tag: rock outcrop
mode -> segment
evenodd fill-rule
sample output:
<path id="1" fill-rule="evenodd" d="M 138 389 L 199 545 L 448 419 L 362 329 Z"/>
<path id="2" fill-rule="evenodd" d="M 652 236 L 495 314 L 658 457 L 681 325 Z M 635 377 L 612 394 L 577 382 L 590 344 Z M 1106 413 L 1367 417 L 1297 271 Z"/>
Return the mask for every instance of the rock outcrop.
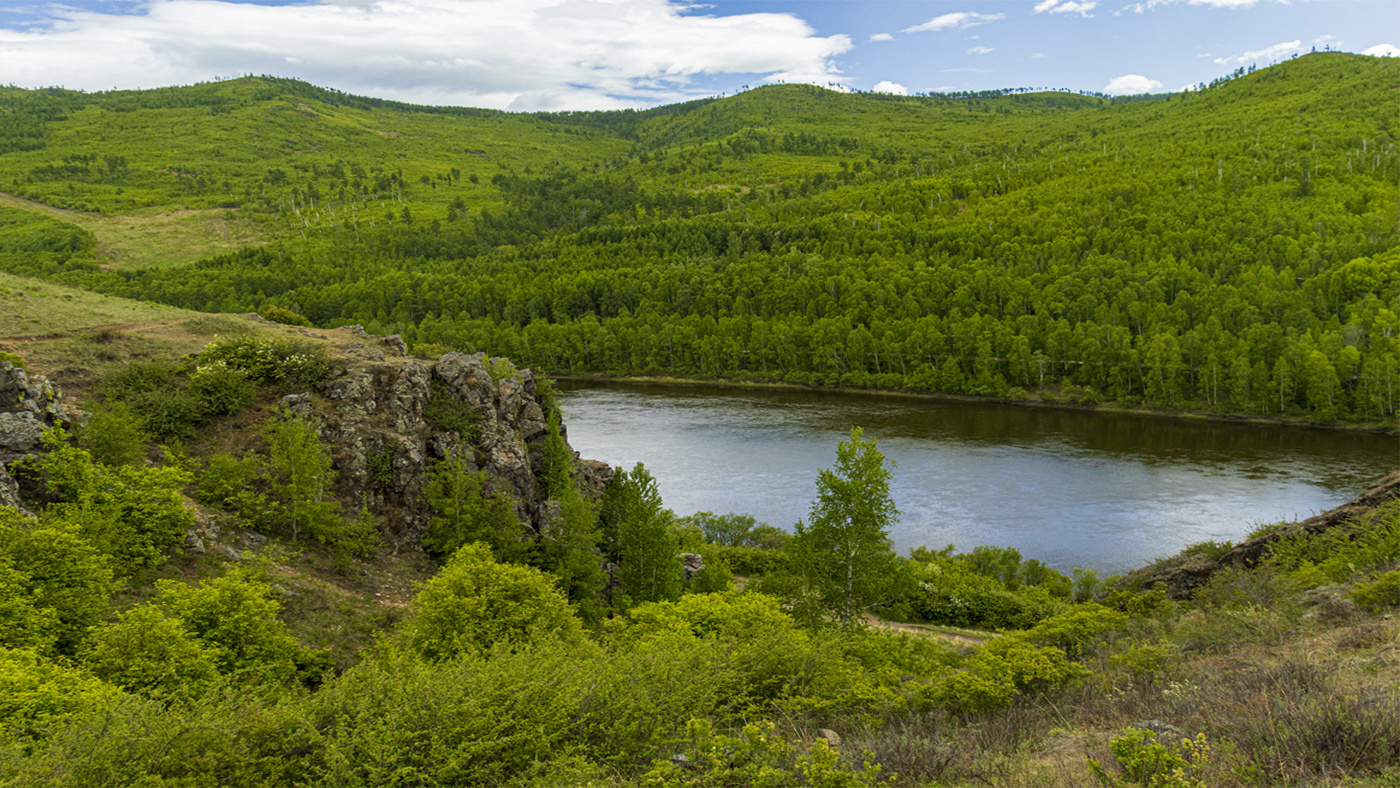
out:
<path id="1" fill-rule="evenodd" d="M 335 374 L 317 390 L 287 395 L 281 405 L 317 425 L 322 439 L 330 448 L 338 476 L 336 494 L 344 502 L 365 504 L 386 522 L 389 532 L 401 540 L 415 540 L 432 515 L 424 499 L 425 473 L 434 462 L 455 453 L 466 459 L 471 469 L 485 472 L 490 490 L 508 493 L 515 500 L 517 517 L 536 533 L 546 533 L 550 518 L 539 481 L 548 426 L 531 370 L 516 370 L 505 359 L 489 359 L 482 354 L 449 353 L 432 362 L 403 356 L 402 339 L 376 340 L 351 326 L 352 341 L 337 348 Z M 598 496 L 611 478 L 611 468 L 602 463 L 577 459 L 584 492 Z"/>
<path id="2" fill-rule="evenodd" d="M 6 467 L 42 450 L 42 435 L 49 427 L 68 424 L 68 418 L 60 403 L 59 389 L 43 376 L 30 374 L 8 361 L 0 361 L 0 506 L 11 506 L 23 510 L 21 489 Z"/>
<path id="3" fill-rule="evenodd" d="M 1286 524 L 1239 544 L 1217 560 L 1203 555 L 1197 555 L 1168 560 L 1135 571 L 1125 576 L 1120 583 L 1134 587 L 1149 588 L 1160 585 L 1166 588 L 1169 596 L 1175 599 L 1188 599 L 1197 588 L 1206 583 L 1215 571 L 1223 567 L 1252 567 L 1267 557 L 1276 541 L 1300 534 L 1319 534 L 1335 528 L 1363 528 L 1368 523 L 1371 511 L 1384 502 L 1400 497 L 1400 470 L 1388 475 L 1350 502 L 1300 522 Z"/>

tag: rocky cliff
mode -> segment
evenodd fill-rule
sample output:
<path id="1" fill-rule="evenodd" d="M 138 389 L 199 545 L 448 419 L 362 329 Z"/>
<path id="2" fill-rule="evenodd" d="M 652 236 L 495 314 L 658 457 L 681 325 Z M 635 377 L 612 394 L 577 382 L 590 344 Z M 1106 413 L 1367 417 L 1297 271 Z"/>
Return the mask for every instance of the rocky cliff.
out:
<path id="1" fill-rule="evenodd" d="M 284 395 L 276 405 L 312 423 L 331 452 L 337 475 L 335 494 L 349 512 L 367 505 L 384 525 L 386 536 L 399 546 L 415 544 L 433 513 L 423 498 L 425 475 L 433 463 L 455 452 L 467 459 L 471 469 L 485 472 L 490 491 L 508 493 L 516 502 L 516 516 L 536 534 L 547 534 L 552 508 L 545 505 L 540 482 L 547 422 L 537 380 L 529 369 L 516 370 L 507 360 L 452 352 L 430 361 L 411 357 L 398 337 L 378 338 L 354 326 L 329 331 L 303 330 L 304 339 L 324 341 L 333 367 L 330 378 L 317 387 Z M 22 506 L 26 497 L 37 503 L 37 489 L 24 496 L 3 466 L 42 450 L 41 436 L 48 427 L 68 422 L 55 384 L 0 361 L 0 505 Z M 597 497 L 611 478 L 611 469 L 603 463 L 580 459 L 574 454 L 585 493 Z M 247 430 L 225 442 L 237 452 L 256 448 L 256 429 Z M 254 429 L 259 418 L 248 415 Z"/>
<path id="2" fill-rule="evenodd" d="M 534 375 L 529 369 L 516 370 L 507 360 L 451 352 L 432 362 L 408 357 L 398 337 L 381 339 L 366 335 L 358 326 L 332 331 L 332 359 L 336 366 L 331 378 L 316 390 L 285 395 L 280 404 L 317 425 L 323 441 L 330 447 L 338 477 L 336 495 L 350 506 L 366 504 L 386 522 L 389 533 L 397 540 L 415 540 L 432 514 L 423 498 L 424 474 L 431 464 L 455 451 L 468 458 L 471 469 L 485 472 L 490 489 L 509 493 L 517 503 L 517 517 L 537 534 L 547 532 L 550 509 L 545 506 L 540 483 L 547 420 Z M 606 464 L 575 456 L 585 493 L 599 495 L 612 476 Z"/>
<path id="3" fill-rule="evenodd" d="M 6 465 L 41 450 L 43 433 L 50 427 L 67 423 L 68 419 L 62 407 L 58 389 L 43 376 L 30 374 L 8 361 L 0 361 L 0 506 L 23 508 L 18 485 L 6 470 Z"/>

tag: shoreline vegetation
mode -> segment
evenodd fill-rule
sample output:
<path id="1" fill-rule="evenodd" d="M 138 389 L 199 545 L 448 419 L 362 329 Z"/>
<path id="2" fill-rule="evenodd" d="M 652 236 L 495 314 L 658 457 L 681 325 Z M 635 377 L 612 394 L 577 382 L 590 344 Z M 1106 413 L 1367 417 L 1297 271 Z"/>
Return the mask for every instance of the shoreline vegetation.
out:
<path id="1" fill-rule="evenodd" d="M 661 386 L 685 386 L 725 388 L 750 388 L 815 392 L 884 397 L 1011 405 L 1033 408 L 1058 409 L 1171 419 L 1209 421 L 1233 424 L 1253 424 L 1304 429 L 1334 430 L 1400 436 L 1400 422 L 1392 424 L 1380 423 L 1375 424 L 1338 422 L 1324 423 L 1307 419 L 1263 415 L 1174 410 L 1123 405 L 1116 403 L 1090 403 L 1059 401 L 1035 398 L 1016 399 L 936 392 L 926 392 L 822 386 L 796 383 L 746 380 L 739 378 L 724 378 L 712 379 L 665 376 L 609 375 L 605 373 L 562 373 L 549 375 L 555 380 L 606 383 L 612 382 Z"/>

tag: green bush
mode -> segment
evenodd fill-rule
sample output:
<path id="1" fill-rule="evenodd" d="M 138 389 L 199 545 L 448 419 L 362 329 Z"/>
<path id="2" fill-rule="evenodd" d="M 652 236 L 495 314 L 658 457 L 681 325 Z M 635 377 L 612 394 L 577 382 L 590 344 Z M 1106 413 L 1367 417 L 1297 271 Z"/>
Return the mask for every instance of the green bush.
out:
<path id="1" fill-rule="evenodd" d="M 66 524 L 94 547 L 113 558 L 113 570 L 118 577 L 125 577 L 141 568 L 153 566 L 161 562 L 167 549 L 182 541 L 194 522 L 194 515 L 183 505 L 182 490 L 191 480 L 187 471 L 173 467 L 152 468 L 127 466 L 111 467 L 94 463 L 89 452 L 66 443 L 61 430 L 51 430 L 44 438 L 49 451 L 32 463 L 47 479 L 48 491 L 59 499 L 45 510 L 45 519 L 56 525 Z"/>
<path id="2" fill-rule="evenodd" d="M 1022 634 L 1028 642 L 1060 649 L 1069 659 L 1078 660 L 1097 648 L 1102 640 L 1114 632 L 1123 630 L 1128 624 L 1128 615 L 1093 603 L 1085 603 L 1040 621 Z"/>
<path id="3" fill-rule="evenodd" d="M 415 652 L 431 660 L 447 660 L 462 654 L 484 653 L 498 643 L 521 645 L 555 639 L 571 642 L 583 639 L 582 626 L 550 576 L 530 567 L 496 562 L 485 545 L 475 543 L 459 548 L 439 574 L 428 581 L 412 603 L 412 613 L 401 629 L 402 640 Z"/>
<path id="4" fill-rule="evenodd" d="M 514 500 L 507 494 L 488 495 L 486 491 L 486 475 L 480 471 L 471 471 L 466 460 L 456 454 L 437 464 L 428 474 L 424 486 L 424 496 L 437 514 L 429 520 L 423 540 L 424 548 L 441 560 L 452 555 L 465 545 L 475 542 L 487 544 L 500 560 L 510 560 L 520 555 L 525 532 L 515 513 Z"/>
<path id="5" fill-rule="evenodd" d="M 166 695 L 179 692 L 194 693 L 206 686 L 219 674 L 218 662 L 212 649 L 191 634 L 180 619 L 173 617 L 158 605 L 145 604 L 121 613 L 118 621 L 101 626 L 92 635 L 90 647 L 84 655 L 84 662 L 93 673 L 109 683 L 130 691 L 156 695 Z"/>
<path id="6" fill-rule="evenodd" d="M 78 445 L 90 451 L 95 461 L 109 465 L 137 465 L 144 459 L 148 438 L 143 428 L 143 420 L 137 416 L 126 402 L 117 401 L 106 407 L 96 407 L 75 434 Z"/>
<path id="7" fill-rule="evenodd" d="M 0 516 L 0 555 L 27 579 L 23 587 L 39 608 L 51 610 L 56 620 L 50 633 L 54 639 L 54 645 L 61 653 L 72 654 L 106 610 L 109 596 L 120 584 L 114 580 L 110 560 L 78 535 L 74 527 L 24 522 L 12 517 Z"/>
<path id="8" fill-rule="evenodd" d="M 8 362 L 14 367 L 22 370 L 26 368 L 22 357 L 18 354 L 5 351 L 0 351 L 0 363 Z"/>
<path id="9" fill-rule="evenodd" d="M 439 430 L 457 432 L 462 440 L 469 443 L 474 442 L 478 436 L 477 420 L 480 414 L 468 403 L 452 395 L 444 382 L 434 376 L 430 384 L 430 397 L 423 410 L 423 418 L 426 423 Z"/>
<path id="10" fill-rule="evenodd" d="M 262 435 L 268 444 L 269 458 L 263 474 L 269 485 L 269 515 L 272 523 L 289 531 L 293 541 L 304 534 L 325 544 L 333 544 L 340 538 L 343 528 L 338 503 L 328 496 L 336 477 L 329 451 L 321 442 L 313 425 L 284 413 L 264 424 Z"/>
<path id="11" fill-rule="evenodd" d="M 197 363 L 201 366 L 212 365 L 222 361 L 228 367 L 245 372 L 251 380 L 261 383 L 283 383 L 311 386 L 318 385 L 330 376 L 331 365 L 322 346 L 311 342 L 300 342 L 285 338 L 237 337 L 208 345 L 198 354 Z"/>
<path id="12" fill-rule="evenodd" d="M 281 605 L 274 599 L 271 587 L 236 567 L 223 576 L 205 579 L 198 586 L 167 580 L 157 581 L 155 604 L 181 624 L 210 654 L 223 674 L 248 682 L 284 683 L 296 675 L 301 649 L 278 616 Z M 193 662 L 198 658 L 185 653 L 184 658 Z"/>
<path id="13" fill-rule="evenodd" d="M 963 669 L 944 676 L 922 689 L 921 694 L 941 705 L 961 713 L 984 712 L 1006 708 L 1019 693 L 1042 692 L 1065 687 L 1090 673 L 1080 664 L 1068 660 L 1064 652 L 1055 648 L 1035 646 L 1016 636 L 1002 636 L 987 642 L 974 653 Z"/>
<path id="14" fill-rule="evenodd" d="M 597 706 L 588 702 L 596 681 L 607 669 L 597 648 L 567 646 L 556 642 L 514 652 L 498 650 L 488 654 L 467 654 L 442 662 L 424 662 L 402 652 L 364 661 L 319 691 L 309 702 L 312 721 L 322 743 L 308 784 L 359 786 L 396 785 L 522 785 L 534 778 L 557 778 L 560 763 L 573 762 L 585 749 L 590 714 L 597 714 Z"/>
<path id="15" fill-rule="evenodd" d="M 251 403 L 255 395 L 255 387 L 246 371 L 232 367 L 224 362 L 213 362 L 196 367 L 189 377 L 190 391 L 198 401 L 202 412 L 211 415 L 226 415 L 238 412 Z"/>
<path id="16" fill-rule="evenodd" d="M 1370 581 L 1358 583 L 1348 596 L 1362 607 L 1377 610 L 1400 605 L 1400 571 L 1392 571 L 1380 575 Z"/>
<path id="17" fill-rule="evenodd" d="M 9 557 L 0 553 L 0 648 L 15 649 L 30 648 L 42 653 L 51 651 L 58 627 L 58 614 L 51 608 L 43 607 L 28 575 L 15 568 Z"/>
<path id="18" fill-rule="evenodd" d="M 251 456 L 239 459 L 228 454 L 220 453 L 208 457 L 206 469 L 199 476 L 195 484 L 194 498 L 205 505 L 233 508 L 238 500 L 240 494 L 248 491 L 258 477 L 261 464 L 257 457 Z"/>
<path id="19" fill-rule="evenodd" d="M 259 310 L 258 314 L 266 320 L 281 324 L 306 327 L 311 327 L 313 323 L 304 316 L 290 309 L 278 306 L 266 306 Z"/>
<path id="20" fill-rule="evenodd" d="M 1110 776 L 1100 763 L 1092 759 L 1088 761 L 1090 770 L 1104 786 L 1135 785 L 1151 788 L 1206 788 L 1206 783 L 1200 778 L 1211 763 L 1211 748 L 1204 734 L 1198 734 L 1195 740 L 1183 739 L 1177 744 L 1163 744 L 1158 742 L 1156 732 L 1144 729 L 1133 729 L 1113 739 L 1109 746 L 1117 762 L 1123 784 Z"/>
<path id="21" fill-rule="evenodd" d="M 120 691 L 85 672 L 46 660 L 32 649 L 0 648 L 0 739 L 9 736 L 42 736 L 63 718 L 109 705 L 119 697 Z"/>
<path id="22" fill-rule="evenodd" d="M 686 758 L 682 763 L 672 758 L 654 760 L 651 769 L 642 776 L 642 785 L 664 788 L 707 788 L 711 786 L 770 786 L 774 788 L 793 786 L 828 786 L 832 788 L 852 788 L 891 784 L 889 779 L 881 780 L 881 766 L 866 761 L 858 768 L 845 765 L 824 738 L 817 739 L 805 751 L 777 734 L 773 722 L 755 722 L 745 725 L 737 737 L 716 735 L 708 721 L 692 719 L 687 726 L 688 741 L 681 749 Z"/>

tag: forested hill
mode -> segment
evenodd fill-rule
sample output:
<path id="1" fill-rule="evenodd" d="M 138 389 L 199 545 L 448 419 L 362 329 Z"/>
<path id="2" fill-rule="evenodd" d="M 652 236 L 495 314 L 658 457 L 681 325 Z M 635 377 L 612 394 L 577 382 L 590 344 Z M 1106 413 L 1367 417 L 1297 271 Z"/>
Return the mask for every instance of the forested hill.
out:
<path id="1" fill-rule="evenodd" d="M 264 77 L 154 91 L 101 94 L 0 90 L 0 188 L 47 204 L 90 212 L 69 218 L 97 234 L 86 242 L 62 223 L 13 207 L 0 219 L 0 265 L 116 294 L 207 310 L 291 309 L 322 325 L 352 322 L 420 344 L 490 351 L 544 371 L 684 375 L 1305 417 L 1320 421 L 1393 422 L 1400 393 L 1400 253 L 1397 249 L 1400 60 L 1326 53 L 1224 78 L 1201 91 L 1128 102 L 1056 92 L 903 97 L 837 93 L 807 86 L 770 86 L 728 98 L 637 112 L 522 115 L 396 105 Z M 258 242 L 178 270 L 103 259 L 103 224 L 181 208 L 216 213 Z"/>

